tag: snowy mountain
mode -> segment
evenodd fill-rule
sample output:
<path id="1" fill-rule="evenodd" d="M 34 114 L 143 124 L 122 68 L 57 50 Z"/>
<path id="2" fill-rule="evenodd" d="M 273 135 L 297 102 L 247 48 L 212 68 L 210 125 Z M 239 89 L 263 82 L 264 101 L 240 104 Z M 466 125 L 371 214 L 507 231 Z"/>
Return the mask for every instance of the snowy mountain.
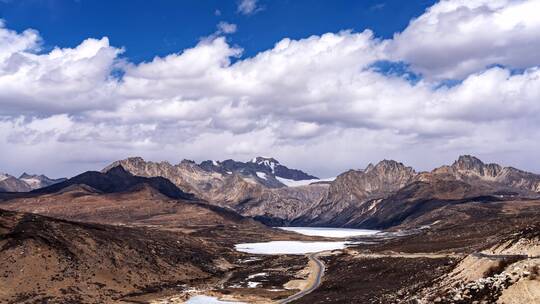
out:
<path id="1" fill-rule="evenodd" d="M 245 162 L 236 161 L 231 159 L 223 161 L 213 161 L 209 160 L 201 162 L 200 167 L 209 172 L 217 172 L 223 174 L 238 174 L 244 178 L 250 179 L 267 187 L 272 188 L 277 188 L 285 186 L 291 187 L 309 184 L 313 182 L 318 182 L 319 178 L 296 169 L 291 169 L 279 163 L 276 159 L 269 157 L 254 157 L 251 161 Z"/>
<path id="2" fill-rule="evenodd" d="M 62 182 L 66 180 L 66 178 L 62 178 L 54 179 L 48 177 L 44 175 L 28 174 L 25 171 L 19 178 L 19 180 L 23 181 L 28 184 L 31 188 L 32 190 L 41 188 L 49 186 L 58 183 Z"/>
<path id="3" fill-rule="evenodd" d="M 24 173 L 18 178 L 4 173 L 0 173 L 0 191 L 11 192 L 27 192 L 32 190 L 41 188 L 55 184 L 67 180 L 64 178 L 52 179 L 44 175 L 32 175 Z"/>
<path id="4" fill-rule="evenodd" d="M 9 175 L 0 172 L 0 182 L 10 177 L 9 176 Z"/>
<path id="5" fill-rule="evenodd" d="M 106 172 L 119 165 L 134 175 L 146 177 L 160 176 L 168 179 L 185 192 L 190 192 L 212 204 L 230 208 L 245 216 L 262 218 L 267 222 L 278 224 L 294 219 L 302 212 L 318 202 L 329 186 L 328 182 L 324 183 L 316 177 L 295 169 L 290 169 L 271 158 L 258 157 L 249 162 L 243 162 L 232 160 L 218 161 L 208 160 L 198 164 L 194 161 L 184 160 L 177 164 L 171 164 L 165 161 L 159 162 L 146 161 L 138 156 L 114 162 L 101 171 Z"/>

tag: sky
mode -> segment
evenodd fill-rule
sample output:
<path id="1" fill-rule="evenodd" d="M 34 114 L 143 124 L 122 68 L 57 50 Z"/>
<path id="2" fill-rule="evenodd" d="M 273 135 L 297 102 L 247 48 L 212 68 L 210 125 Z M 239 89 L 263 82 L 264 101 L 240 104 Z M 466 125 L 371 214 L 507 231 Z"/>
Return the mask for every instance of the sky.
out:
<path id="1" fill-rule="evenodd" d="M 98 170 L 114 160 L 140 155 L 147 160 L 177 162 L 183 159 L 248 160 L 257 155 L 272 156 L 283 164 L 323 177 L 328 177 L 384 159 L 395 159 L 422 171 L 453 162 L 460 154 L 473 154 L 488 162 L 495 162 L 540 173 L 539 153 L 540 147 L 540 0 L 349 1 L 253 0 L 176 1 L 0 0 L 0 171 L 16 175 L 23 172 L 42 173 L 52 176 L 71 176 L 86 170 Z"/>

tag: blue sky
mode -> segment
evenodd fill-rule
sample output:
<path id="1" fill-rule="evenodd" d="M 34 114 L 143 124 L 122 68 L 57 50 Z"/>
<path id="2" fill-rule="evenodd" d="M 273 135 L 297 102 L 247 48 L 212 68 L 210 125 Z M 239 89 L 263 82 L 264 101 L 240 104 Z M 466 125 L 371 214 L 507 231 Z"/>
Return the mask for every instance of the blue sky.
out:
<path id="1" fill-rule="evenodd" d="M 288 1 L 282 0 L 194 1 L 0 0 L 0 147 L 10 147 L 1 151 L 0 171 L 18 175 L 25 171 L 65 177 L 87 170 L 98 170 L 113 161 L 134 155 L 156 161 L 180 162 L 184 158 L 196 161 L 234 159 L 246 161 L 258 155 L 272 156 L 282 163 L 325 178 L 384 159 L 395 159 L 422 171 L 453 162 L 461 154 L 473 154 L 486 161 L 540 172 L 538 157 L 540 150 L 540 23 L 540 0 L 342 1 Z"/>
<path id="2" fill-rule="evenodd" d="M 93 0 L 2 0 L 0 4 L 0 18 L 5 20 L 9 28 L 19 31 L 29 28 L 38 29 L 45 43 L 43 47 L 46 51 L 54 46 L 71 47 L 89 37 L 100 38 L 107 35 L 112 45 L 125 47 L 126 51 L 124 55 L 134 62 L 147 61 L 156 56 L 161 56 L 180 51 L 196 44 L 201 37 L 207 36 L 216 30 L 216 24 L 221 21 L 232 23 L 238 25 L 238 31 L 228 37 L 231 43 L 236 44 L 244 49 L 243 56 L 251 56 L 261 51 L 271 48 L 276 42 L 285 37 L 295 39 L 348 29 L 360 31 L 370 27 L 378 37 L 389 38 L 396 32 L 403 30 L 412 18 L 420 15 L 436 1 L 430 0 L 402 1 L 398 0 L 385 1 L 381 0 L 350 1 L 344 0 L 292 0 L 258 1 L 256 12 L 246 15 L 237 11 L 238 0 L 158 0 L 154 1 L 138 0 L 119 0 L 115 1 Z"/>

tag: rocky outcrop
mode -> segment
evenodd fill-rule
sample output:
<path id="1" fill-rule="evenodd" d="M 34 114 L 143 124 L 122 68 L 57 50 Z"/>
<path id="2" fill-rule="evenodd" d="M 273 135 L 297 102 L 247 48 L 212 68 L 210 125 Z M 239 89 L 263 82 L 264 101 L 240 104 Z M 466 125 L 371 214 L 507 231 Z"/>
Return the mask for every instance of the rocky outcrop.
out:
<path id="1" fill-rule="evenodd" d="M 539 275 L 540 264 L 537 259 L 539 252 L 540 244 L 538 223 L 533 220 L 533 224 L 510 233 L 504 233 L 501 240 L 495 244 L 486 248 L 480 252 L 470 254 L 461 260 L 451 272 L 443 276 L 434 285 L 421 290 L 413 296 L 416 303 L 536 303 L 540 297 L 540 292 L 536 291 L 540 285 Z"/>
<path id="2" fill-rule="evenodd" d="M 331 182 L 327 194 L 320 201 L 320 202 L 305 212 L 293 222 L 297 224 L 321 225 L 342 226 L 350 226 L 352 219 L 360 216 L 369 217 L 373 212 L 377 210 L 377 204 L 384 198 L 411 182 L 416 175 L 416 173 L 413 169 L 395 161 L 388 160 L 384 160 L 375 165 L 369 164 L 365 170 L 350 170 L 338 176 L 335 181 Z"/>
<path id="3" fill-rule="evenodd" d="M 446 176 L 473 184 L 479 184 L 490 185 L 497 187 L 505 187 L 520 190 L 534 192 L 540 192 L 540 175 L 527 172 L 510 167 L 503 167 L 497 164 L 486 164 L 476 157 L 468 155 L 464 155 L 459 157 L 451 166 L 443 166 L 432 171 L 432 174 Z"/>

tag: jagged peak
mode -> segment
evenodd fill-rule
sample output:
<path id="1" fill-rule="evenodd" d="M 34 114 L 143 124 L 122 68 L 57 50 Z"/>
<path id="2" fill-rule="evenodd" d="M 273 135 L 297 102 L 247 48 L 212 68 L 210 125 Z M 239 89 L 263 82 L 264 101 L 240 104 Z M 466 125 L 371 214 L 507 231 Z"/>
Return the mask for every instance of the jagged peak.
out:
<path id="1" fill-rule="evenodd" d="M 29 174 L 25 172 L 18 178 L 21 179 L 29 179 L 33 178 L 44 179 L 50 179 L 49 177 L 43 174 L 37 175 L 39 174 Z"/>
<path id="2" fill-rule="evenodd" d="M 268 157 L 258 156 L 254 158 L 253 158 L 250 162 L 258 164 L 266 164 L 264 165 L 276 164 L 274 165 L 280 164 L 279 161 L 272 157 Z"/>
<path id="3" fill-rule="evenodd" d="M 481 174 L 484 174 L 485 168 L 492 172 L 489 174 L 491 175 L 495 174 L 503 168 L 499 165 L 494 163 L 485 164 L 483 161 L 476 157 L 471 155 L 461 155 L 452 165 L 451 167 L 458 170 L 474 171 Z"/>
<path id="4" fill-rule="evenodd" d="M 497 164 L 493 163 L 486 164 L 478 158 L 474 156 L 468 155 L 461 155 L 450 167 L 451 169 L 459 172 L 463 172 L 468 175 L 474 175 L 492 178 L 494 178 L 500 174 L 503 169 L 503 167 Z"/>
<path id="5" fill-rule="evenodd" d="M 369 172 L 373 170 L 380 170 L 387 171 L 400 170 L 404 170 L 414 172 L 414 170 L 412 167 L 406 166 L 402 163 L 394 160 L 389 160 L 385 159 L 374 165 L 371 163 L 367 166 L 364 172 Z"/>
<path id="6" fill-rule="evenodd" d="M 12 176 L 10 176 L 10 175 L 6 173 L 0 172 L 0 181 L 7 179 Z"/>
<path id="7" fill-rule="evenodd" d="M 31 178 L 37 176 L 35 175 L 31 175 L 25 172 L 22 172 L 24 173 L 20 175 L 19 179 Z"/>
<path id="8" fill-rule="evenodd" d="M 146 162 L 143 158 L 138 156 L 133 156 L 135 157 L 130 157 L 123 159 L 114 161 L 101 170 L 102 173 L 106 173 L 112 169 L 123 164 L 129 167 L 130 166 L 138 166 L 138 165 L 146 163 Z"/>
<path id="9" fill-rule="evenodd" d="M 124 168 L 121 164 L 118 164 L 114 166 L 107 170 L 106 174 L 108 175 L 121 176 L 131 176 L 132 174 Z"/>
<path id="10" fill-rule="evenodd" d="M 200 165 L 212 165 L 217 167 L 221 166 L 222 161 L 210 160 L 205 160 L 200 163 Z"/>
<path id="11" fill-rule="evenodd" d="M 196 162 L 192 160 L 187 159 L 183 159 L 180 163 L 180 165 L 196 165 Z"/>
<path id="12" fill-rule="evenodd" d="M 123 160 L 120 161 L 136 162 L 145 162 L 145 161 L 142 157 L 138 156 L 131 156 L 133 157 L 129 157 Z"/>
<path id="13" fill-rule="evenodd" d="M 453 166 L 463 166 L 461 165 L 469 166 L 473 165 L 476 166 L 481 165 L 481 166 L 485 165 L 483 161 L 476 157 L 471 155 L 460 155 L 456 161 L 454 162 Z"/>

